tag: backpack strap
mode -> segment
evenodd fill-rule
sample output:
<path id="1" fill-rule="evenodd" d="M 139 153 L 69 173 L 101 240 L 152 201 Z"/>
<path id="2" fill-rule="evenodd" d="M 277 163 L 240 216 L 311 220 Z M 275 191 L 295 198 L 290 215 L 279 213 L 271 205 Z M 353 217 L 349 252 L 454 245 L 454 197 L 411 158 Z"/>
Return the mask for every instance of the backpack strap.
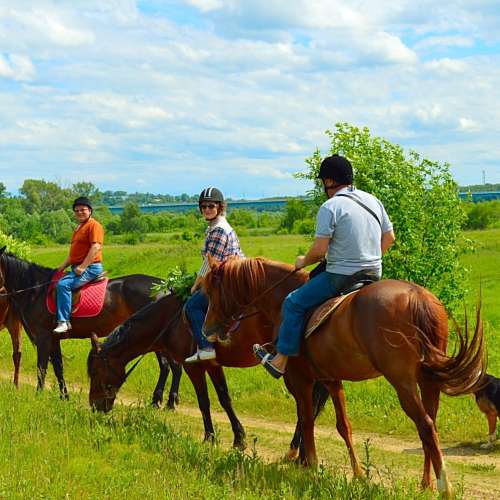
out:
<path id="1" fill-rule="evenodd" d="M 354 197 L 347 194 L 338 194 L 334 196 L 341 197 L 343 197 L 351 199 L 352 201 L 356 203 L 363 208 L 374 217 L 381 229 L 382 229 L 382 225 L 378 217 L 373 210 L 370 209 L 370 208 Z"/>

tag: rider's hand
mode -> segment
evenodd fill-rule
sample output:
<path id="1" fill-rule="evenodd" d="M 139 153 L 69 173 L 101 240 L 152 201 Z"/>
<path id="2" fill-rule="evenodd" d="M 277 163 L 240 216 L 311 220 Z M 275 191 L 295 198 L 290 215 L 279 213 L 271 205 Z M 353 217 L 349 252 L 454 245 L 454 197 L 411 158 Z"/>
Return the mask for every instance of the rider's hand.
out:
<path id="1" fill-rule="evenodd" d="M 191 288 L 191 294 L 193 294 L 197 291 L 198 287 L 199 286 L 195 283 Z"/>
<path id="2" fill-rule="evenodd" d="M 295 264 L 295 268 L 297 269 L 301 269 L 305 267 L 305 256 L 298 256 L 296 259 Z"/>
<path id="3" fill-rule="evenodd" d="M 79 266 L 74 269 L 74 273 L 78 275 L 79 276 L 83 275 L 82 274 L 85 270 L 85 269 Z"/>

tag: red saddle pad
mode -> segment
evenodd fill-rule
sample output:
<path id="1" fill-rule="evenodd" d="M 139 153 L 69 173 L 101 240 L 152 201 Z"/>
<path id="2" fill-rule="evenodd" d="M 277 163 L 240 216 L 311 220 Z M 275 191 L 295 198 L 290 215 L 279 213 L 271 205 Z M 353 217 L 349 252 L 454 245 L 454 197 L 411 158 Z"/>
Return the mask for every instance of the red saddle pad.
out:
<path id="1" fill-rule="evenodd" d="M 79 299 L 76 303 L 72 304 L 72 308 L 71 317 L 93 317 L 98 315 L 102 309 L 108 281 L 108 278 L 97 281 L 93 281 L 84 285 L 80 289 Z M 48 288 L 46 299 L 47 310 L 52 314 L 56 314 L 56 304 L 53 291 L 59 281 L 65 273 L 64 271 L 55 273 Z"/>

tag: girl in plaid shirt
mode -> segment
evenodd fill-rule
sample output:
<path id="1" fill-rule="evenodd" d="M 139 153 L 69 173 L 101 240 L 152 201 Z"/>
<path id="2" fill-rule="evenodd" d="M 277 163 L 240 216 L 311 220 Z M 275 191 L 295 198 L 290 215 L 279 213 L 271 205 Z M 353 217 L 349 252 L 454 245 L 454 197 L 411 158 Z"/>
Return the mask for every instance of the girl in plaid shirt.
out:
<path id="1" fill-rule="evenodd" d="M 191 324 L 193 335 L 198 344 L 197 351 L 192 355 L 184 360 L 188 363 L 215 359 L 216 355 L 213 343 L 209 342 L 202 333 L 202 327 L 208 307 L 208 299 L 200 288 L 201 280 L 209 272 L 208 254 L 222 262 L 231 256 L 237 256 L 244 257 L 236 233 L 225 218 L 225 202 L 222 194 L 217 188 L 209 187 L 202 191 L 199 198 L 199 209 L 208 223 L 204 247 L 202 251 L 203 263 L 198 273 L 196 281 L 192 288 L 192 295 L 186 303 L 186 313 Z"/>

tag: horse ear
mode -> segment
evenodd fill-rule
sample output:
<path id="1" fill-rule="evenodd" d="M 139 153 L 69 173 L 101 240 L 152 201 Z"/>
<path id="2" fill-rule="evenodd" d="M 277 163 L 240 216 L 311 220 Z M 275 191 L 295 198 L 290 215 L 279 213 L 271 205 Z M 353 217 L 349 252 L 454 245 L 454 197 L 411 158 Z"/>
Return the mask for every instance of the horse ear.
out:
<path id="1" fill-rule="evenodd" d="M 96 332 L 92 332 L 91 335 L 91 343 L 94 350 L 98 353 L 101 351 L 101 345 L 99 341 L 98 336 L 94 333 Z"/>
<path id="2" fill-rule="evenodd" d="M 0 255 L 2 255 L 5 251 L 6 250 L 6 246 L 5 245 L 1 248 L 0 249 Z"/>
<path id="3" fill-rule="evenodd" d="M 208 261 L 208 263 L 211 271 L 215 271 L 219 266 L 219 261 L 211 255 L 209 254 L 207 255 Z"/>

